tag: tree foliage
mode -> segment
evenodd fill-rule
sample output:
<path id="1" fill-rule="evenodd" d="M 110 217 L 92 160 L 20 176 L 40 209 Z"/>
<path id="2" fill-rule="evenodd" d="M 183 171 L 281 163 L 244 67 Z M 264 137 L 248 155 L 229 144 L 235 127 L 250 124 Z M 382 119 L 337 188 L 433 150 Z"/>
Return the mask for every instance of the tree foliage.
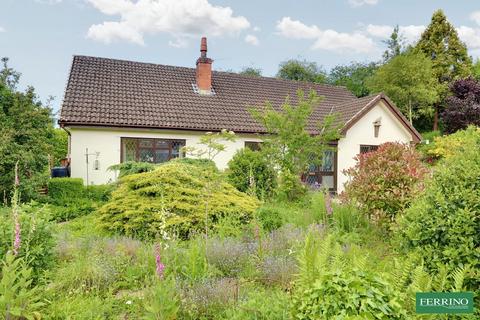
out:
<path id="1" fill-rule="evenodd" d="M 444 130 L 448 133 L 452 133 L 458 130 L 464 129 L 471 125 L 480 126 L 480 82 L 471 77 L 470 78 L 462 79 L 453 82 L 450 88 L 452 95 L 446 98 L 446 107 L 442 115 L 444 126 Z"/>
<path id="2" fill-rule="evenodd" d="M 19 161 L 19 175 L 22 182 L 20 191 L 23 199 L 28 199 L 35 194 L 41 177 L 45 174 L 49 159 L 49 155 L 53 154 L 52 142 L 54 135 L 53 122 L 51 116 L 51 109 L 40 102 L 37 98 L 33 88 L 29 87 L 24 93 L 16 90 L 20 75 L 7 66 L 8 59 L 3 58 L 3 67 L 0 71 L 0 196 L 10 198 L 14 177 L 15 162 Z"/>
<path id="3" fill-rule="evenodd" d="M 281 63 L 277 75 L 277 77 L 284 79 L 300 81 L 304 81 L 318 83 L 325 83 L 327 79 L 326 72 L 314 62 L 310 62 L 305 60 L 291 59 Z"/>
<path id="4" fill-rule="evenodd" d="M 368 80 L 367 84 L 370 89 L 375 92 L 383 92 L 392 99 L 402 112 L 407 115 L 411 123 L 420 116 L 431 115 L 433 111 L 432 105 L 438 100 L 437 89 L 437 81 L 434 75 L 432 67 L 432 62 L 421 53 L 413 52 L 409 52 L 395 57 L 386 64 L 380 67 L 372 78 Z"/>
<path id="5" fill-rule="evenodd" d="M 394 28 L 392 33 L 389 39 L 384 41 L 384 42 L 387 46 L 387 50 L 384 52 L 383 56 L 384 62 L 387 62 L 393 58 L 401 54 L 403 50 L 404 44 L 404 37 L 400 34 L 398 25 L 397 24 Z"/>
<path id="6" fill-rule="evenodd" d="M 374 74 L 378 67 L 378 66 L 375 62 L 365 63 L 353 62 L 348 65 L 339 65 L 335 67 L 330 71 L 329 78 L 329 83 L 340 86 L 344 86 L 352 92 L 355 96 L 360 97 L 366 96 L 370 94 L 370 90 L 366 84 L 366 80 Z"/>
<path id="7" fill-rule="evenodd" d="M 268 101 L 262 109 L 251 109 L 252 117 L 263 126 L 268 133 L 263 140 L 262 150 L 273 167 L 280 170 L 281 185 L 285 186 L 287 196 L 292 199 L 297 196 L 293 195 L 299 190 L 300 176 L 305 173 L 310 164 L 320 164 L 324 152 L 328 147 L 328 143 L 339 138 L 339 130 L 334 124 L 335 115 L 330 115 L 325 118 L 323 123 L 318 123 L 312 128 L 310 121 L 313 111 L 319 104 L 321 98 L 312 90 L 308 95 L 304 95 L 304 91 L 298 90 L 296 102 L 293 104 L 288 96 L 280 110 L 276 110 Z M 311 129 L 318 131 L 318 135 L 312 135 Z"/>
<path id="8" fill-rule="evenodd" d="M 250 67 L 245 67 L 238 73 L 244 75 L 255 76 L 259 77 L 262 76 L 262 69 L 258 68 Z"/>

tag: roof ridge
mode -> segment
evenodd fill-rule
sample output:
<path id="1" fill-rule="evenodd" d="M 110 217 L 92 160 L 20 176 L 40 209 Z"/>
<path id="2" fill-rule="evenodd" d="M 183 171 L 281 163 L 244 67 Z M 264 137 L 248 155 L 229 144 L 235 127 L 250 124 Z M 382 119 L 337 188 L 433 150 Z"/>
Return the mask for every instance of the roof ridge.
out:
<path id="1" fill-rule="evenodd" d="M 250 79 L 259 79 L 257 78 L 269 79 L 280 82 L 293 83 L 318 86 L 318 87 L 333 88 L 338 88 L 343 89 L 354 96 L 347 88 L 346 86 L 342 86 L 326 83 L 320 83 L 312 82 L 301 80 L 295 80 L 280 78 L 272 76 L 262 76 L 264 75 L 256 76 L 243 74 L 231 71 L 212 70 L 213 73 L 226 74 L 242 77 Z M 190 67 L 170 65 L 158 63 L 138 61 L 114 58 L 103 57 L 84 55 L 73 55 L 73 58 L 81 58 L 98 59 L 112 61 L 125 62 L 129 63 L 149 65 L 165 67 L 184 69 L 191 70 L 195 70 L 195 67 Z"/>

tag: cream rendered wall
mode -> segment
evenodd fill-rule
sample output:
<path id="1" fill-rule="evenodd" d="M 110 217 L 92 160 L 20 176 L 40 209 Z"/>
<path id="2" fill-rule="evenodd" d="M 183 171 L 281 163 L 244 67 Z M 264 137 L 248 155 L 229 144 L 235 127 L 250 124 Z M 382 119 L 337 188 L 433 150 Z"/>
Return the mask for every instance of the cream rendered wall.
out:
<path id="1" fill-rule="evenodd" d="M 341 172 L 344 170 L 354 166 L 355 162 L 354 158 L 360 151 L 360 145 L 379 145 L 386 142 L 398 142 L 409 143 L 412 139 L 412 135 L 391 112 L 381 101 L 375 106 L 347 131 L 345 136 L 338 141 L 338 165 L 337 190 L 338 194 L 344 190 L 344 184 L 349 179 Z M 378 137 L 374 137 L 374 123 L 377 119 L 381 119 L 381 125 Z"/>
<path id="2" fill-rule="evenodd" d="M 85 154 L 87 147 L 89 155 L 88 176 L 89 184 L 93 184 L 97 185 L 115 181 L 118 173 L 106 169 L 112 165 L 120 163 L 121 149 L 120 141 L 122 137 L 181 139 L 186 139 L 186 146 L 194 146 L 200 149 L 199 138 L 205 133 L 201 132 L 174 130 L 137 130 L 89 127 L 91 128 L 79 127 L 70 127 L 71 137 L 71 177 L 83 178 L 85 185 L 87 182 L 87 167 Z M 227 163 L 232 157 L 236 151 L 244 147 L 245 141 L 261 141 L 257 135 L 248 135 L 238 134 L 236 142 L 227 142 L 225 151 L 220 153 L 215 159 L 218 168 L 223 169 L 227 167 Z M 97 158 L 99 162 L 99 170 L 94 170 L 94 162 Z M 97 151 L 100 154 L 96 156 Z"/>

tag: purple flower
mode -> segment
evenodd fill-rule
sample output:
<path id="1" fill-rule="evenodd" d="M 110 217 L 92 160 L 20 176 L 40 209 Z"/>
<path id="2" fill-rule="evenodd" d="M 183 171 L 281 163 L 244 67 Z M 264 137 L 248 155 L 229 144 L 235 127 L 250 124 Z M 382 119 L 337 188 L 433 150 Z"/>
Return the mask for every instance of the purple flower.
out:
<path id="1" fill-rule="evenodd" d="M 332 215 L 333 211 L 332 207 L 332 203 L 329 191 L 326 191 L 325 196 L 325 206 L 327 214 L 328 215 Z"/>
<path id="2" fill-rule="evenodd" d="M 155 250 L 156 268 L 156 272 L 159 278 L 162 279 L 163 279 L 165 266 L 161 261 L 160 249 L 160 245 L 158 244 L 156 245 L 155 246 Z"/>
<path id="3" fill-rule="evenodd" d="M 15 256 L 18 254 L 21 244 L 21 231 L 20 224 L 18 220 L 18 216 L 16 215 L 14 219 L 15 221 L 15 237 L 13 247 L 13 252 Z"/>
<path id="4" fill-rule="evenodd" d="M 18 172 L 18 160 L 15 165 L 15 185 L 17 188 L 20 184 Z"/>

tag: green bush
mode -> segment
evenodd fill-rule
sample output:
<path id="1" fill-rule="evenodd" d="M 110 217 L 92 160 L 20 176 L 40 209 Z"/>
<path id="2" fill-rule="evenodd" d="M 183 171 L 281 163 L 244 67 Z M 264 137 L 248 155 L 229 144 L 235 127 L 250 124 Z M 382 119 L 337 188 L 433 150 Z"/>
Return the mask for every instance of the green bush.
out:
<path id="1" fill-rule="evenodd" d="M 48 194 L 51 199 L 59 200 L 67 198 L 75 198 L 80 196 L 78 195 L 82 195 L 84 190 L 83 179 L 79 178 L 53 178 L 48 181 Z"/>
<path id="2" fill-rule="evenodd" d="M 127 176 L 120 180 L 118 189 L 112 193 L 112 199 L 98 210 L 101 225 L 107 230 L 125 235 L 143 238 L 154 238 L 164 229 L 178 233 L 182 237 L 188 237 L 191 232 L 204 229 L 206 221 L 206 212 L 208 212 L 208 222 L 210 226 L 226 216 L 235 217 L 240 224 L 250 220 L 254 211 L 258 205 L 257 200 L 237 190 L 226 182 L 208 167 L 200 166 L 177 161 L 172 161 L 159 166 L 155 171 Z"/>
<path id="3" fill-rule="evenodd" d="M 144 162 L 127 161 L 119 164 L 113 165 L 108 168 L 108 170 L 117 171 L 118 169 L 119 173 L 119 178 L 129 175 L 133 174 L 153 171 L 158 165 L 150 163 Z"/>
<path id="4" fill-rule="evenodd" d="M 470 276 L 471 280 L 470 284 L 477 288 L 480 284 L 480 195 L 480 140 L 476 142 L 466 143 L 461 152 L 449 156 L 437 164 L 432 179 L 426 183 L 425 193 L 416 198 L 410 208 L 406 210 L 404 217 L 399 221 L 398 232 L 400 236 L 400 244 L 403 249 L 418 251 L 419 255 L 424 258 L 426 266 L 431 270 L 438 270 L 439 266 L 445 264 L 449 266 L 451 270 L 459 266 L 469 265 L 474 271 Z"/>
<path id="5" fill-rule="evenodd" d="M 255 194 L 258 198 L 262 199 L 270 197 L 273 193 L 276 186 L 276 172 L 262 154 L 262 153 L 245 148 L 238 151 L 228 163 L 228 169 L 227 173 L 228 181 L 240 191 L 249 193 L 250 194 Z"/>
<path id="6" fill-rule="evenodd" d="M 48 220 L 48 208 L 34 204 L 21 206 L 19 215 L 21 242 L 20 248 L 18 256 L 24 259 L 27 264 L 32 270 L 32 276 L 35 282 L 40 278 L 44 271 L 50 268 L 54 262 L 54 250 L 55 242 L 52 233 L 52 225 Z M 12 245 L 14 237 L 14 225 L 10 209 L 6 208 L 0 211 L 0 257 L 5 256 L 8 251 L 12 249 Z"/>
<path id="7" fill-rule="evenodd" d="M 379 147 L 377 151 L 358 155 L 356 158 L 357 162 L 355 166 L 343 172 L 351 179 L 345 186 L 344 196 L 349 200 L 359 205 L 364 212 L 373 220 L 381 223 L 393 221 L 397 213 L 409 206 L 410 202 L 417 194 L 428 171 L 422 163 L 419 154 L 412 148 L 407 145 L 399 143 L 385 143 Z"/>
<path id="8" fill-rule="evenodd" d="M 270 205 L 265 205 L 257 209 L 256 213 L 257 217 L 261 223 L 264 230 L 271 231 L 277 229 L 283 225 L 285 221 L 284 220 L 283 214 L 278 206 Z"/>
<path id="9" fill-rule="evenodd" d="M 89 214 L 93 212 L 97 209 L 97 204 L 89 199 L 81 198 L 74 198 L 68 201 L 62 201 L 57 205 L 53 205 L 49 206 L 50 212 L 50 220 L 58 222 L 62 222 L 71 220 L 75 218 Z"/>

